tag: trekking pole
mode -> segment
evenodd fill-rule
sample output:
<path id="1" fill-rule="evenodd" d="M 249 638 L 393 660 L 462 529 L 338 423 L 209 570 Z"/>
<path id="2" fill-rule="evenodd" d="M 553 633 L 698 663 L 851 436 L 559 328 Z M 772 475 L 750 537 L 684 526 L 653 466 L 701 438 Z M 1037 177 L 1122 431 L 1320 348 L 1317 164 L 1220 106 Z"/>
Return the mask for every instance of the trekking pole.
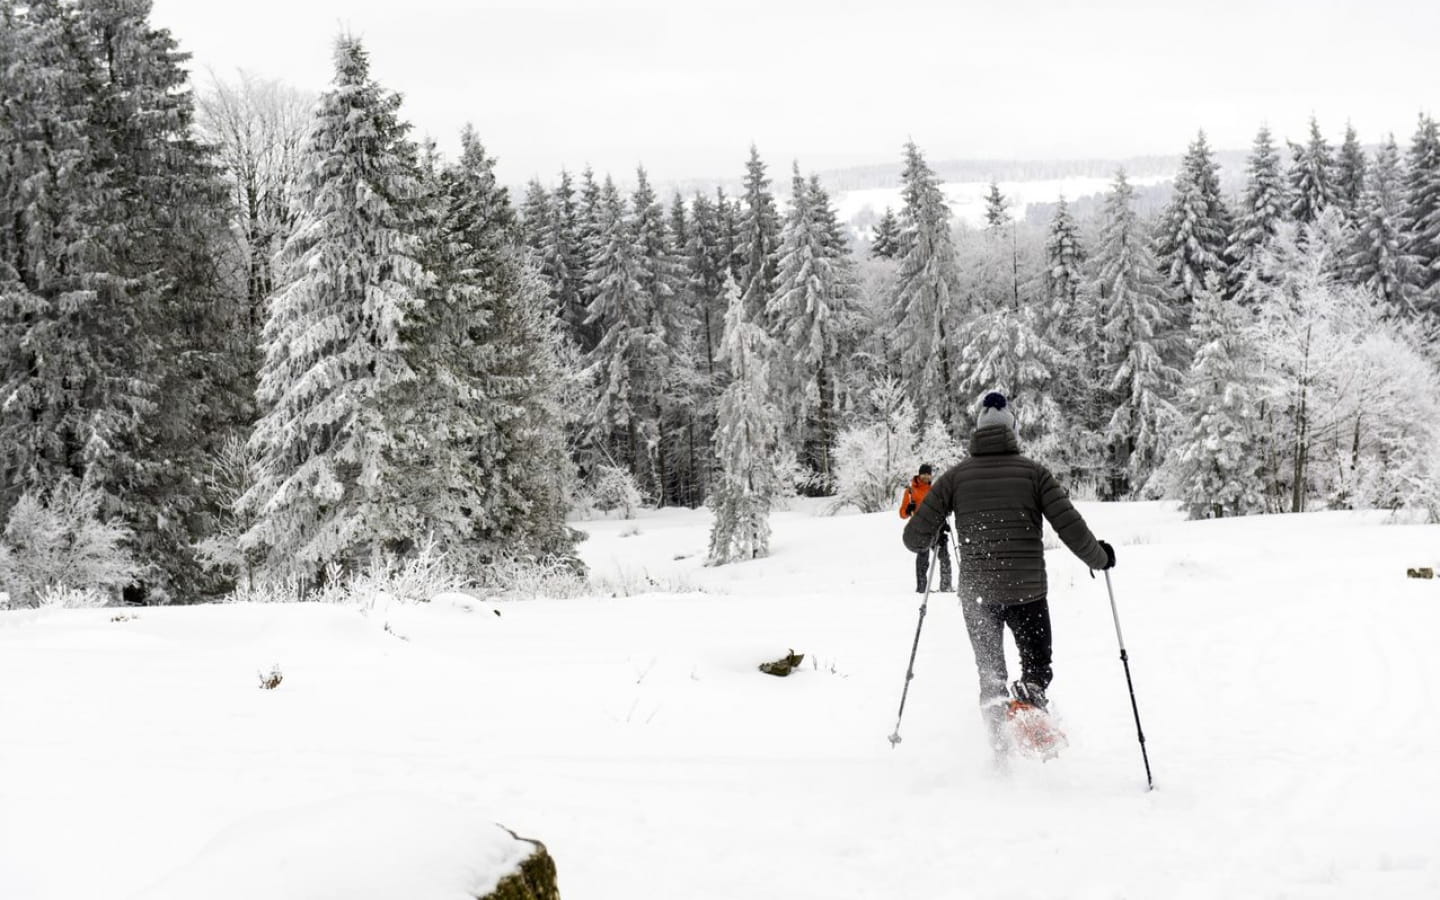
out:
<path id="1" fill-rule="evenodd" d="M 926 613 L 935 566 L 938 560 L 938 543 L 943 532 L 938 528 L 936 534 L 932 540 L 928 550 L 931 556 L 926 578 L 926 584 L 918 619 L 917 627 L 906 673 L 895 731 L 888 737 L 893 749 L 902 741 L 899 731 L 910 682 L 914 676 L 913 668 L 921 632 Z"/>
<path id="2" fill-rule="evenodd" d="M 1124 667 L 1133 712 L 1137 728 L 1137 733 L 1147 778 L 1147 790 L 1153 790 L 1154 785 L 1145 744 L 1145 739 L 1140 721 L 1126 649 L 1124 643 L 1109 570 L 1104 571 L 1120 652 L 1120 658 Z"/>

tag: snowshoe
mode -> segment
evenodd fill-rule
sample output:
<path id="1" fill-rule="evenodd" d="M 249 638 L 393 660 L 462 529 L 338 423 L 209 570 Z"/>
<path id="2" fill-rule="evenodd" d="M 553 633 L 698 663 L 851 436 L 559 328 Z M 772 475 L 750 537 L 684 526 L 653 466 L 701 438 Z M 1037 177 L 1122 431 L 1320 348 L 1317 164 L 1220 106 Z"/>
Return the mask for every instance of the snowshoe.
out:
<path id="1" fill-rule="evenodd" d="M 1023 700 L 1013 699 L 1007 703 L 1005 727 L 1010 746 L 1021 755 L 1046 761 L 1058 757 L 1059 753 L 1068 746 L 1068 740 L 1053 718 L 1043 708 Z"/>

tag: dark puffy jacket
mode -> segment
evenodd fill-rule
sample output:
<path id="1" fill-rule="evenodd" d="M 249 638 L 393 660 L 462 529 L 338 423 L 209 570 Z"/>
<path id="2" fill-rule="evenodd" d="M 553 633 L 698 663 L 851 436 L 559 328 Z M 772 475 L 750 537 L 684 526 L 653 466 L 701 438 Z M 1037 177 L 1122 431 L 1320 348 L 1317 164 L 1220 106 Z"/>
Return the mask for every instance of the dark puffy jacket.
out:
<path id="1" fill-rule="evenodd" d="M 946 516 L 954 513 L 959 552 L 958 569 L 961 592 L 984 602 L 1012 605 L 1042 599 L 1047 591 L 1041 516 L 1048 520 L 1066 546 L 1092 569 L 1103 569 L 1108 558 L 1064 490 L 1045 467 L 1021 455 L 1013 429 L 1000 424 L 975 430 L 970 444 L 970 458 L 953 467 L 935 481 L 927 497 L 904 529 L 904 545 L 914 553 L 927 548 Z"/>

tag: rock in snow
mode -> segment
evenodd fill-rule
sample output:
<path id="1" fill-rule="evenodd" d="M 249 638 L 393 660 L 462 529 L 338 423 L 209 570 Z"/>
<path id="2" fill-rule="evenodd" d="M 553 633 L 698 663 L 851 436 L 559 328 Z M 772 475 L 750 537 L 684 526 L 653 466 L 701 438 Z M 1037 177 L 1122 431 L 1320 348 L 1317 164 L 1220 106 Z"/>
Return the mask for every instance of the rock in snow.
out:
<path id="1" fill-rule="evenodd" d="M 554 863 L 541 843 L 522 838 L 472 810 L 421 795 L 361 793 L 310 806 L 251 817 L 224 829 L 189 863 L 132 900 L 359 900 L 559 900 Z"/>

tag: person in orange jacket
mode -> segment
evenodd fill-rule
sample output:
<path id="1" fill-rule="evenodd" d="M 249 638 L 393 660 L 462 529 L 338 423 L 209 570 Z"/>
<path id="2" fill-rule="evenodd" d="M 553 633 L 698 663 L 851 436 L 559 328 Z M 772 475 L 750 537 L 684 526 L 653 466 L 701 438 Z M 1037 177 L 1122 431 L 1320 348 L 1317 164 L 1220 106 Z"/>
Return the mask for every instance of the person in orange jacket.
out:
<path id="1" fill-rule="evenodd" d="M 902 519 L 908 519 L 924 501 L 930 490 L 933 478 L 933 467 L 928 463 L 923 463 L 905 492 L 899 512 Z M 949 550 L 948 529 L 943 530 L 937 545 L 940 567 L 940 592 L 952 592 L 951 558 Z M 916 552 L 916 593 L 925 593 L 930 565 L 929 549 Z"/>

